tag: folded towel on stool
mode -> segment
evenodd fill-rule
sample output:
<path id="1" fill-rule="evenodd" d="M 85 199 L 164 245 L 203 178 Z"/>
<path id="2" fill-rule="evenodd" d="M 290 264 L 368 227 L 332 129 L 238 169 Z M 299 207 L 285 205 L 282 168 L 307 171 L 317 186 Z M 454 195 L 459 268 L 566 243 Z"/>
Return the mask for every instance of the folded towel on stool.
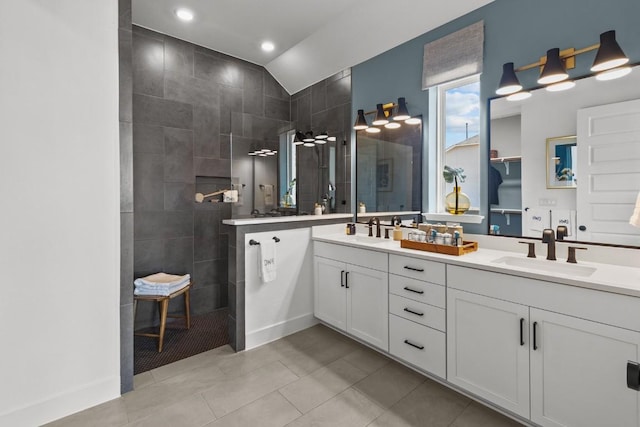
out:
<path id="1" fill-rule="evenodd" d="M 139 278 L 134 281 L 134 295 L 156 295 L 167 296 L 187 286 L 190 282 L 190 275 L 188 274 L 180 276 L 163 273 L 161 272 L 143 278 Z"/>

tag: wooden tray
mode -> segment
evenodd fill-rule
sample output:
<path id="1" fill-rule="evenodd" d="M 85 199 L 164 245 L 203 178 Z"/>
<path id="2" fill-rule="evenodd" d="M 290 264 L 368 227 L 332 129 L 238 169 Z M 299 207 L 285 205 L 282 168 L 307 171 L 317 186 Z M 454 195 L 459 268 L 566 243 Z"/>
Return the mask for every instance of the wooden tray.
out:
<path id="1" fill-rule="evenodd" d="M 420 250 L 425 251 L 445 254 L 458 256 L 478 250 L 478 243 L 473 241 L 464 241 L 462 246 L 454 246 L 420 242 L 412 241 L 403 239 L 401 242 L 401 247 L 404 248 Z"/>

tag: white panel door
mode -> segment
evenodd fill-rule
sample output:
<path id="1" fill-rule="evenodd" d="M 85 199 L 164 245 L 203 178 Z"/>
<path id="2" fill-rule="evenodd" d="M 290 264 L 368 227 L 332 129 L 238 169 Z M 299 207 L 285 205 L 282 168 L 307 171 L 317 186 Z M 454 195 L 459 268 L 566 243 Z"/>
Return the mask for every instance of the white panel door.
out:
<path id="1" fill-rule="evenodd" d="M 528 330 L 529 308 L 526 306 L 448 288 L 447 293 L 447 380 L 522 417 L 529 418 L 529 349 Z"/>
<path id="2" fill-rule="evenodd" d="M 531 343 L 531 420 L 542 426 L 567 427 L 638 426 L 640 417 L 640 393 L 627 387 L 626 369 L 628 361 L 638 361 L 640 338 L 640 333 L 589 321 L 532 308 L 530 314 L 532 328 L 536 325 L 536 350 Z"/>
<path id="3" fill-rule="evenodd" d="M 356 266 L 348 265 L 348 272 L 345 281 L 347 288 L 347 332 L 383 350 L 388 351 L 388 273 Z"/>
<path id="4" fill-rule="evenodd" d="M 578 110 L 577 119 L 578 174 L 577 197 L 577 240 L 583 240 L 632 245 L 640 245 L 640 229 L 629 224 L 637 196 L 640 191 L 640 99 L 588 108 Z"/>
<path id="5" fill-rule="evenodd" d="M 314 259 L 314 270 L 315 274 L 314 287 L 314 315 L 318 318 L 339 329 L 346 330 L 347 325 L 346 320 L 347 313 L 346 298 L 346 290 L 344 279 L 346 272 L 346 264 L 342 262 L 337 261 L 316 256 Z"/>

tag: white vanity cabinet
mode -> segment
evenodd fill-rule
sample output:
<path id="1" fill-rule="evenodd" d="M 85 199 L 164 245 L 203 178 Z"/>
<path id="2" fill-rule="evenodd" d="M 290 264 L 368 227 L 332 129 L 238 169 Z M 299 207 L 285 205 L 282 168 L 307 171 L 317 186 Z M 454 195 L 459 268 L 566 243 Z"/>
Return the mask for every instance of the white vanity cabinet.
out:
<path id="1" fill-rule="evenodd" d="M 526 336 L 529 323 L 529 307 L 523 305 L 449 288 L 447 295 L 448 339 L 448 381 L 525 418 L 529 417 L 529 344 Z"/>
<path id="2" fill-rule="evenodd" d="M 366 342 L 388 352 L 388 255 L 385 253 L 320 242 L 314 242 L 314 313 L 317 318 Z"/>
<path id="3" fill-rule="evenodd" d="M 639 371 L 634 364 L 640 360 L 639 298 L 569 286 L 526 278 L 454 266 L 447 266 L 447 305 L 448 381 L 542 426 L 590 427 L 613 426 L 640 426 L 640 393 L 628 387 L 628 383 L 639 382 Z"/>
<path id="4" fill-rule="evenodd" d="M 389 254 L 389 353 L 425 371 L 443 378 L 446 376 L 446 320 L 445 307 L 446 297 L 444 264 L 412 257 Z"/>

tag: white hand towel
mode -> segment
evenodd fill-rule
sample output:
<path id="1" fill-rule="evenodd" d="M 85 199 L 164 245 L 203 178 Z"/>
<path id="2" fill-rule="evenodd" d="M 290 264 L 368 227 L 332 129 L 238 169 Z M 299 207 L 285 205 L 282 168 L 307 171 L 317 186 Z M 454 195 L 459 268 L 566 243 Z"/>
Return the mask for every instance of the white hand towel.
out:
<path id="1" fill-rule="evenodd" d="M 274 204 L 274 200 L 273 193 L 274 188 L 273 185 L 269 184 L 265 184 L 263 189 L 264 193 L 264 203 L 266 206 L 270 206 Z"/>
<path id="2" fill-rule="evenodd" d="M 640 228 L 640 192 L 637 197 L 637 198 L 633 214 L 630 218 L 629 223 L 634 226 Z"/>
<path id="3" fill-rule="evenodd" d="M 549 211 L 544 209 L 530 209 L 525 212 L 526 230 L 532 232 L 537 232 L 541 233 L 545 229 L 550 227 Z"/>
<path id="4" fill-rule="evenodd" d="M 259 247 L 258 262 L 259 260 L 258 271 L 259 275 L 263 283 L 266 283 L 275 280 L 276 276 L 276 241 L 269 239 L 265 239 L 260 243 Z"/>
<path id="5" fill-rule="evenodd" d="M 576 210 L 571 210 L 553 209 L 552 212 L 552 229 L 557 230 L 557 226 L 566 226 L 568 231 L 567 237 L 575 236 L 575 222 Z"/>
<path id="6" fill-rule="evenodd" d="M 136 279 L 133 284 L 136 286 L 144 285 L 157 286 L 172 286 L 189 282 L 190 278 L 189 274 L 181 275 L 183 276 L 169 274 L 161 272 L 159 273 L 153 274 L 145 277 Z"/>

